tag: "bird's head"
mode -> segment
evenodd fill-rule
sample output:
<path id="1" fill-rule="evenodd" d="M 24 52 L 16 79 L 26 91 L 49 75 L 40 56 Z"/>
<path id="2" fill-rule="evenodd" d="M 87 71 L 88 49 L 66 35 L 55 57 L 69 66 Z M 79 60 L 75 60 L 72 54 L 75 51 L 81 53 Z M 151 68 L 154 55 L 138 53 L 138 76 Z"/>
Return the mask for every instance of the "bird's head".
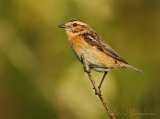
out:
<path id="1" fill-rule="evenodd" d="M 87 24 L 81 21 L 76 19 L 73 19 L 68 22 L 64 24 L 59 25 L 60 28 L 64 28 L 66 31 L 67 35 L 75 35 L 83 33 L 88 31 L 90 28 Z"/>

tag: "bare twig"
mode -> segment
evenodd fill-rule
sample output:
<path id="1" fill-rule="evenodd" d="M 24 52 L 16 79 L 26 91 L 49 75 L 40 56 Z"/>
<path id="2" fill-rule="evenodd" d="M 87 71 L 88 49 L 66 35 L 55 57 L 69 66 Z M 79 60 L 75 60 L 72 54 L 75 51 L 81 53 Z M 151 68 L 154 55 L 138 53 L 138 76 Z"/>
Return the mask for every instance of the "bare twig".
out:
<path id="1" fill-rule="evenodd" d="M 114 114 L 108 106 L 107 104 L 104 100 L 101 94 L 102 93 L 97 93 L 101 91 L 97 88 L 96 89 L 95 83 L 92 76 L 91 76 L 90 72 L 87 72 L 88 75 L 93 86 L 95 90 L 96 96 L 97 94 L 104 107 L 109 115 L 111 119 L 116 119 L 116 118 Z M 93 84 L 93 82 L 94 82 L 94 83 Z"/>
<path id="2" fill-rule="evenodd" d="M 90 68 L 87 61 L 86 60 L 84 56 L 84 54 L 82 54 L 81 57 L 84 67 L 84 71 L 87 73 L 92 84 L 94 89 L 95 89 L 95 94 L 98 95 L 98 96 L 102 103 L 104 107 L 109 115 L 111 119 L 116 119 L 115 115 L 114 114 L 111 110 L 107 105 L 107 104 L 104 100 L 101 94 L 101 90 L 100 89 L 104 79 L 107 73 L 108 72 L 105 72 L 103 77 L 97 89 L 94 79 L 93 80 L 93 76 L 92 78 L 90 71 Z"/>

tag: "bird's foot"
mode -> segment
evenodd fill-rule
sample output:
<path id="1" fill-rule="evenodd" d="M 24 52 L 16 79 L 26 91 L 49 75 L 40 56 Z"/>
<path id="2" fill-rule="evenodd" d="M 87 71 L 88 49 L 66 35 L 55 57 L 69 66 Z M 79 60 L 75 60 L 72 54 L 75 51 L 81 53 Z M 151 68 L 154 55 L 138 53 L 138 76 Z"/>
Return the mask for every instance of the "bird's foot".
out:
<path id="1" fill-rule="evenodd" d="M 95 95 L 102 96 L 101 91 L 99 88 L 93 88 L 95 91 Z"/>
<path id="2" fill-rule="evenodd" d="M 90 73 L 90 68 L 87 64 L 85 67 L 84 65 L 84 70 L 86 73 Z"/>

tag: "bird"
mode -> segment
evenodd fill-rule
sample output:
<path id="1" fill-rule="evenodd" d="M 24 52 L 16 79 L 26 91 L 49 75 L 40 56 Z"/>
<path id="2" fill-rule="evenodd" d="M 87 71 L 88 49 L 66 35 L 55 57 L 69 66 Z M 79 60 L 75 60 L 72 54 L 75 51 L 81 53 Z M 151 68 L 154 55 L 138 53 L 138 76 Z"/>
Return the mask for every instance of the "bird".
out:
<path id="1" fill-rule="evenodd" d="M 144 72 L 128 64 L 128 62 L 121 58 L 116 51 L 111 48 L 101 37 L 98 33 L 91 28 L 88 24 L 80 20 L 76 19 L 72 19 L 67 22 L 59 25 L 59 28 L 64 28 L 68 37 L 68 40 L 74 52 L 78 59 L 84 66 L 84 68 L 85 72 L 90 73 L 91 70 L 93 70 L 104 73 L 100 83 L 99 82 L 98 88 L 100 91 L 101 87 L 101 86 L 108 72 L 112 69 L 121 68 L 125 68 L 133 70 L 139 72 Z"/>

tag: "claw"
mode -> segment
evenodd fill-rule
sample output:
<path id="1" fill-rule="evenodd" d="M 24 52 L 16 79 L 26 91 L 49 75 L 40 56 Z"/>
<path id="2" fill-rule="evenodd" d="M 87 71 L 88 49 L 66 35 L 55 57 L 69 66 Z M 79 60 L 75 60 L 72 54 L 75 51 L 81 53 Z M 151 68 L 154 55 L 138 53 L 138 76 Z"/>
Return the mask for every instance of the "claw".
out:
<path id="1" fill-rule="evenodd" d="M 85 72 L 90 73 L 90 69 L 89 66 L 85 66 L 84 69 Z"/>
<path id="2" fill-rule="evenodd" d="M 95 89 L 95 95 L 102 96 L 101 91 L 99 88 L 95 88 L 97 89 L 93 88 Z"/>

